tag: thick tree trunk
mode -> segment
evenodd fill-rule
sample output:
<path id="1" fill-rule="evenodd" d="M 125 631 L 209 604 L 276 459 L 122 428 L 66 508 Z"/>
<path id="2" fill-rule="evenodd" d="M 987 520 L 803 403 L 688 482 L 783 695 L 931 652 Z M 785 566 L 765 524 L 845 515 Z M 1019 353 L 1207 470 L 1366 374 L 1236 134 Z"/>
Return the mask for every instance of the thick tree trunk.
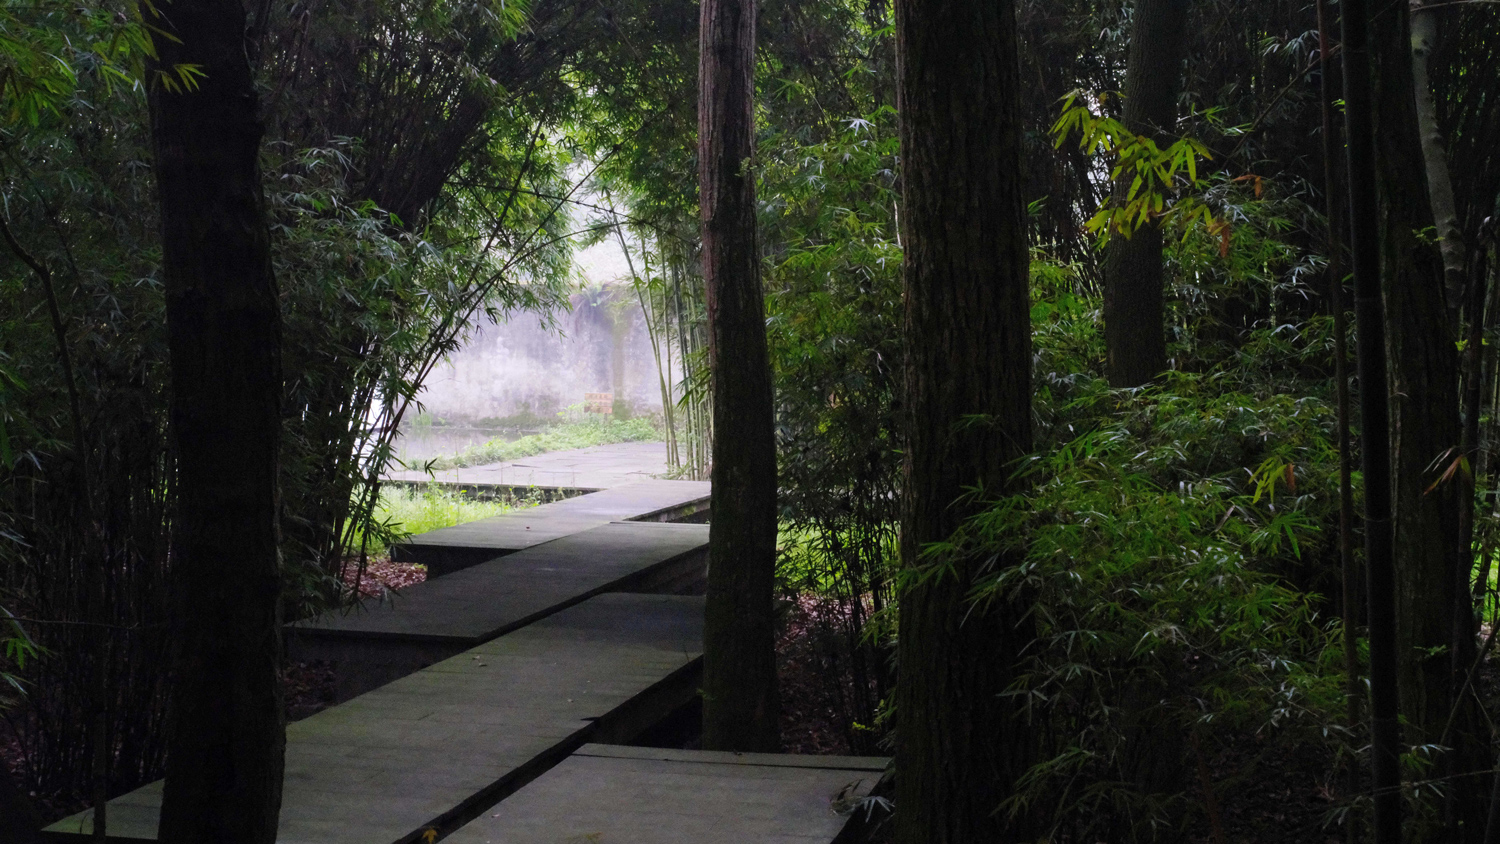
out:
<path id="1" fill-rule="evenodd" d="M 959 502 L 968 487 L 981 486 L 989 496 L 1011 492 L 1013 463 L 1032 447 L 1027 239 L 1022 191 L 1018 44 L 1013 0 L 897 0 L 896 11 L 904 237 L 907 444 L 903 498 L 901 552 L 904 567 L 916 567 L 924 545 L 947 538 L 976 505 Z M 1000 695 L 1010 683 L 1021 649 L 1030 638 L 1015 607 L 973 608 L 966 597 L 983 561 L 957 560 L 954 575 L 927 579 L 901 596 L 898 637 L 896 838 L 904 844 L 950 844 L 1020 840 L 1026 825 L 1010 822 L 996 810 L 1034 757 L 1032 733 L 1016 719 L 1014 699 Z"/>
<path id="2" fill-rule="evenodd" d="M 777 528 L 773 397 L 758 252 L 754 175 L 749 166 L 754 150 L 754 88 L 755 0 L 706 0 L 701 4 L 699 130 L 702 249 L 709 329 L 709 357 L 713 384 L 712 509 L 705 635 L 703 735 L 704 748 L 743 751 L 773 751 L 779 748 L 779 703 L 776 681 L 773 594 Z"/>
<path id="3" fill-rule="evenodd" d="M 1163 251 L 1161 230 L 1154 223 L 1143 226 L 1129 237 L 1112 236 L 1106 253 L 1104 273 L 1104 317 L 1107 379 L 1115 387 L 1136 387 L 1148 382 L 1167 367 L 1163 295 Z M 1187 0 L 1136 0 L 1125 84 L 1124 123 L 1131 131 L 1165 143 L 1173 135 L 1186 43 Z M 1117 196 L 1123 197 L 1125 185 L 1115 187 Z"/>
<path id="4" fill-rule="evenodd" d="M 1398 671 L 1401 710 L 1410 744 L 1443 743 L 1460 749 L 1441 758 L 1438 771 L 1449 776 L 1474 770 L 1485 761 L 1475 751 L 1485 745 L 1475 734 L 1472 707 L 1461 706 L 1451 728 L 1448 724 L 1459 682 L 1475 651 L 1471 619 L 1456 618 L 1455 608 L 1463 605 L 1456 588 L 1468 564 L 1459 543 L 1461 484 L 1456 477 L 1441 478 L 1457 454 L 1461 438 L 1455 337 L 1445 297 L 1443 263 L 1437 250 L 1420 234 L 1433 226 L 1413 84 L 1411 41 L 1406 3 L 1386 6 L 1369 18 L 1374 92 L 1376 186 L 1379 199 L 1380 257 L 1384 287 L 1392 415 L 1394 563 L 1395 567 Z M 1448 781 L 1463 829 L 1431 830 L 1415 840 L 1462 841 L 1482 823 L 1482 817 L 1463 817 L 1483 808 L 1479 777 L 1465 776 Z M 1455 624 L 1462 624 L 1463 634 L 1455 638 Z"/>
<path id="5" fill-rule="evenodd" d="M 166 777 L 159 831 L 161 844 L 272 844 L 276 839 L 282 782 L 284 735 L 280 667 L 277 465 L 280 424 L 279 313 L 270 260 L 258 153 L 262 132 L 246 49 L 246 14 L 238 0 L 179 0 L 154 7 L 166 17 L 162 28 L 180 40 L 156 39 L 160 59 L 152 65 L 149 97 L 161 215 L 172 394 L 169 415 L 177 457 L 176 512 L 173 524 L 174 679 Z M 174 66 L 196 64 L 203 74 L 192 90 L 168 90 L 162 80 L 175 77 Z"/>

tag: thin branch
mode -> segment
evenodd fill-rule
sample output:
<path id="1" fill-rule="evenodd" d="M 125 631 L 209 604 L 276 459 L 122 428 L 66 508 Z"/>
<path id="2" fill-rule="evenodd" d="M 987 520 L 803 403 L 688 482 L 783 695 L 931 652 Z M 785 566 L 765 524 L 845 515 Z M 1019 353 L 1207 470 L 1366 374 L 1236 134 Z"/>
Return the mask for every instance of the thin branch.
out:
<path id="1" fill-rule="evenodd" d="M 1459 6 L 1484 5 L 1500 5 L 1500 0 L 1447 0 L 1447 2 L 1429 4 L 1418 2 L 1412 2 L 1410 7 L 1412 11 L 1430 11 L 1436 9 Z"/>
<path id="2" fill-rule="evenodd" d="M 81 404 L 74 374 L 73 366 L 66 339 L 66 334 L 50 271 L 44 262 L 34 256 L 23 247 L 15 237 L 5 217 L 0 214 L 0 234 L 13 254 L 31 269 L 40 282 L 46 299 L 69 400 L 69 405 L 75 452 L 81 461 L 84 457 Z"/>

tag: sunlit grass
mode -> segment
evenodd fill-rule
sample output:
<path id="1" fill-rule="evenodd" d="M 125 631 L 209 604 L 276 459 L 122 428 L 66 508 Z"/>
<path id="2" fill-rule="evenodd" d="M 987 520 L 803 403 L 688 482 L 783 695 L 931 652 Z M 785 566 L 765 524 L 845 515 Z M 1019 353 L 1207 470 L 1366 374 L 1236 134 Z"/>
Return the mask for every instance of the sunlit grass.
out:
<path id="1" fill-rule="evenodd" d="M 807 592 L 825 597 L 841 595 L 849 587 L 845 581 L 849 573 L 843 568 L 848 564 L 836 558 L 822 543 L 833 539 L 846 545 L 855 538 L 847 534 L 827 534 L 782 523 L 778 527 L 777 550 L 777 576 L 783 587 L 794 591 Z M 898 554 L 894 525 L 887 525 L 888 530 L 873 539 L 875 543 L 882 546 L 883 557 L 887 564 L 893 565 Z"/>
<path id="2" fill-rule="evenodd" d="M 429 484 L 424 487 L 386 485 L 382 490 L 380 499 L 375 509 L 375 521 L 387 526 L 389 535 L 397 538 L 431 531 L 535 506 L 539 502 L 535 497 L 504 500 L 481 500 L 470 497 L 464 490 L 453 490 L 437 484 Z M 388 545 L 373 535 L 367 552 L 375 554 L 385 551 Z"/>

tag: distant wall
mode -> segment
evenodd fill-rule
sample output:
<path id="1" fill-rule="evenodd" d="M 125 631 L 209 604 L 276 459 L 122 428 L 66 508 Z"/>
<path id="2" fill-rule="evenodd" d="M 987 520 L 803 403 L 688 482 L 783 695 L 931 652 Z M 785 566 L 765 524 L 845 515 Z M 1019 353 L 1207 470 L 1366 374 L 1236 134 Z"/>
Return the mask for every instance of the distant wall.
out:
<path id="1" fill-rule="evenodd" d="M 505 324 L 481 326 L 463 348 L 433 370 L 419 399 L 429 414 L 456 423 L 511 417 L 528 413 L 547 419 L 563 408 L 583 402 L 585 392 L 612 392 L 636 414 L 662 412 L 657 370 L 645 324 L 633 291 L 625 285 L 608 285 L 597 291 L 573 295 L 571 312 L 557 315 L 558 330 L 544 330 L 535 315 L 518 314 Z"/>

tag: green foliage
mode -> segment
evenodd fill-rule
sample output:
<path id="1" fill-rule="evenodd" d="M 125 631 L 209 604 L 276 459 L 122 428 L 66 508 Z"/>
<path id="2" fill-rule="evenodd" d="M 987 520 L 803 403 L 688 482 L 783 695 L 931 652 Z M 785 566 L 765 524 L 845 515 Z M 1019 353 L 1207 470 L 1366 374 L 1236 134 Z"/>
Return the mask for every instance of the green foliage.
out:
<path id="1" fill-rule="evenodd" d="M 12 374 L 4 365 L 0 363 L 0 470 L 9 469 L 17 459 L 17 455 L 12 445 L 12 439 L 9 429 L 25 422 L 21 414 L 21 395 L 26 389 L 25 383 Z M 4 361 L 4 356 L 0 353 L 0 361 Z"/>
<path id="2" fill-rule="evenodd" d="M 80 78 L 109 89 L 138 87 L 143 59 L 156 56 L 151 37 L 172 37 L 162 30 L 141 20 L 142 5 L 155 17 L 160 14 L 152 4 L 118 3 L 70 4 L 46 0 L 37 3 L 0 5 L 0 106 L 8 109 L 7 122 L 35 127 L 47 117 L 59 114 L 74 104 Z M 184 65 L 161 71 L 162 82 L 169 85 L 188 84 L 201 74 L 196 66 Z"/>
<path id="3" fill-rule="evenodd" d="M 1202 369 L 1231 356 L 1269 376 L 1271 367 L 1284 366 L 1326 368 L 1332 348 L 1332 319 L 1312 314 L 1310 305 L 1323 296 L 1325 258 L 1311 249 L 1294 234 L 1317 224 L 1318 215 L 1307 207 L 1308 196 L 1291 193 L 1279 180 L 1218 175 L 1204 181 L 1197 199 L 1225 224 L 1216 226 L 1186 225 L 1164 244 L 1170 276 L 1168 310 L 1180 369 Z M 1269 353 L 1257 364 L 1250 364 L 1241 357 L 1248 348 Z M 1274 334 L 1252 334 L 1252 329 L 1274 329 Z"/>
<path id="4" fill-rule="evenodd" d="M 1321 616 L 1330 540 L 1337 504 L 1334 416 L 1321 383 L 1267 378 L 1265 360 L 1320 354 L 1318 332 L 1257 331 L 1246 353 L 1201 373 L 1169 373 L 1162 383 L 1134 391 L 1111 391 L 1096 375 L 1055 371 L 1056 364 L 1094 355 L 1097 305 L 1073 293 L 1065 272 L 1053 267 L 1033 271 L 1042 281 L 1033 311 L 1040 364 L 1038 454 L 1018 470 L 1030 478 L 1028 492 L 991 503 L 948 541 L 930 546 L 916 577 L 944 577 L 945 560 L 976 554 L 993 566 L 971 595 L 980 607 L 1003 601 L 1027 608 L 1038 637 L 1011 692 L 1023 699 L 1025 716 L 1037 732 L 1042 756 L 1005 807 L 1014 813 L 1040 811 L 1055 835 L 1071 840 L 1151 841 L 1169 838 L 1195 820 L 1202 785 L 1189 788 L 1190 770 L 1227 735 L 1255 732 L 1269 740 L 1332 736 L 1342 703 L 1337 624 Z"/>
<path id="5" fill-rule="evenodd" d="M 455 491 L 437 484 L 428 484 L 422 487 L 387 485 L 383 486 L 371 520 L 373 527 L 366 543 L 364 533 L 356 534 L 355 547 L 362 547 L 370 554 L 379 554 L 387 550 L 390 544 L 410 536 L 511 512 L 538 504 L 538 499 L 525 497 L 506 500 L 475 499 L 463 490 Z"/>
<path id="6" fill-rule="evenodd" d="M 514 181 L 512 189 L 447 197 L 420 231 L 410 230 L 394 215 L 355 193 L 362 146 L 349 140 L 275 159 L 269 205 L 272 212 L 273 256 L 282 293 L 287 378 L 285 405 L 291 409 L 284 444 L 283 483 L 290 522 L 286 529 L 289 594 L 303 596 L 305 613 L 343 595 L 337 576 L 347 549 L 357 549 L 375 505 L 370 496 L 394 455 L 393 439 L 433 366 L 461 346 L 471 326 L 480 319 L 501 320 L 522 309 L 546 316 L 561 305 L 571 249 L 563 236 L 568 221 L 559 201 L 541 198 L 562 192 L 566 153 L 538 142 L 523 123 L 493 127 L 485 165 L 492 174 Z M 490 201 L 503 203 L 503 217 L 491 217 Z"/>
<path id="7" fill-rule="evenodd" d="M 110 689 L 111 789 L 124 791 L 159 773 L 162 760 L 167 604 L 174 468 L 167 433 L 167 365 L 156 205 L 144 96 L 147 84 L 191 88 L 195 69 L 180 66 L 142 84 L 133 84 L 152 37 L 171 37 L 138 20 L 136 4 L 73 6 L 45 4 L 0 9 L 0 113 L 8 117 L 0 179 L 5 225 L 18 243 L 49 268 L 59 310 L 51 320 L 46 287 L 11 251 L 0 247 L 0 595 L 0 605 L 43 622 L 28 630 L 48 655 L 13 671 L 25 676 L 36 726 L 21 735 L 33 788 L 48 795 L 84 793 L 88 785 L 95 681 Z M 347 549 L 370 525 L 374 484 L 391 457 L 389 441 L 430 368 L 456 347 L 476 320 L 557 307 L 568 267 L 567 216 L 556 197 L 566 190 L 567 154 L 542 131 L 539 117 L 495 86 L 496 63 L 508 60 L 524 4 L 336 3 L 314 15 L 274 15 L 258 56 L 268 133 L 262 163 L 283 321 L 285 431 L 282 470 L 285 591 L 290 615 L 314 611 L 345 597 L 336 576 Z M 76 387 L 83 423 L 74 435 L 68 397 Z M 107 661 L 96 660 L 101 636 L 109 636 Z M 74 379 L 64 377 L 63 355 L 71 359 Z"/>
<path id="8" fill-rule="evenodd" d="M 113 746 L 115 772 L 157 770 L 163 744 L 148 720 L 164 706 L 167 584 L 172 477 L 166 428 L 165 320 L 157 267 L 159 254 L 154 189 L 142 161 L 150 161 L 142 86 L 127 85 L 104 64 L 117 28 L 132 26 L 134 5 L 79 8 L 44 5 L 6 9 L 38 31 L 31 43 L 72 70 L 65 88 L 32 89 L 20 106 L 6 92 L 3 165 L 0 170 L 5 226 L 18 244 L 49 272 L 39 275 L 4 246 L 0 248 L 0 404 L 9 454 L 0 463 L 0 602 L 23 619 L 40 656 L 3 669 L 23 679 L 33 725 L 16 736 L 28 762 L 28 788 L 43 794 L 76 793 L 86 787 L 92 742 L 96 680 L 111 690 L 108 732 L 121 740 Z M 62 352 L 68 352 L 83 423 L 74 427 Z M 48 274 L 60 313 L 56 324 L 48 316 L 48 286 L 40 276 Z M 116 67 L 130 73 L 131 60 L 117 49 Z M 109 660 L 93 659 L 107 634 Z"/>
<path id="9" fill-rule="evenodd" d="M 438 458 L 423 465 L 425 469 L 442 470 L 504 462 L 549 452 L 626 442 L 659 440 L 663 433 L 651 420 L 643 416 L 618 421 L 610 416 L 590 416 L 579 421 L 563 423 L 540 433 L 509 441 L 500 437 L 466 449 L 456 456 Z"/>
<path id="10" fill-rule="evenodd" d="M 24 671 L 27 661 L 41 655 L 42 651 L 16 617 L 6 608 L 0 606 L 0 625 L 4 626 L 0 633 L 0 712 L 13 705 L 17 702 L 8 694 L 7 689 L 19 696 L 24 696 L 26 692 L 22 679 L 11 671 Z"/>
<path id="11" fill-rule="evenodd" d="M 1110 180 L 1124 186 L 1123 194 L 1103 203 L 1085 226 L 1099 237 L 1101 246 L 1116 232 L 1127 238 L 1142 226 L 1149 223 L 1161 225 L 1174 216 L 1184 228 L 1193 220 L 1199 221 L 1211 231 L 1217 232 L 1227 224 L 1215 218 L 1209 207 L 1187 195 L 1173 201 L 1173 196 L 1180 188 L 1197 188 L 1202 185 L 1198 171 L 1198 161 L 1212 158 L 1206 146 L 1193 138 L 1179 138 L 1163 150 L 1153 138 L 1132 132 L 1116 119 L 1093 113 L 1083 92 L 1073 91 L 1065 97 L 1061 115 L 1051 129 L 1055 145 L 1059 147 L 1076 135 L 1079 148 L 1091 156 L 1102 156 L 1111 159 Z"/>
<path id="12" fill-rule="evenodd" d="M 891 574 L 895 563 L 899 460 L 897 422 L 902 346 L 898 329 L 901 300 L 901 252 L 897 241 L 895 168 L 898 149 L 893 110 L 882 107 L 867 117 L 850 119 L 817 143 L 801 143 L 787 136 L 771 136 L 762 142 L 763 231 L 778 247 L 766 270 L 768 336 L 776 385 L 780 497 L 783 536 L 779 575 L 790 590 L 820 600 L 829 640 L 840 644 L 830 650 L 829 680 L 842 685 L 846 670 L 853 679 L 847 711 L 840 713 L 850 746 L 860 752 L 874 752 L 879 735 L 855 726 L 875 724 L 878 705 L 890 687 L 888 635 L 869 627 L 870 618 L 892 604 Z"/>

